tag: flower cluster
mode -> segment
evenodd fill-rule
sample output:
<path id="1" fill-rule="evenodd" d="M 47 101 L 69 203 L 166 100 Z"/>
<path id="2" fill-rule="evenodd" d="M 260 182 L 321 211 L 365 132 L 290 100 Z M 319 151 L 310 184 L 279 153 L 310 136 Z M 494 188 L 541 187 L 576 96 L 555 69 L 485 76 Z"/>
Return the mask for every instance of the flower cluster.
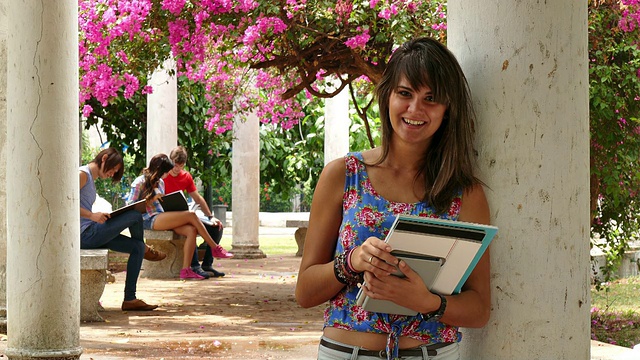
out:
<path id="1" fill-rule="evenodd" d="M 620 29 L 624 31 L 631 32 L 635 30 L 640 28 L 640 0 L 620 0 L 620 3 L 623 8 L 622 15 L 619 24 Z M 640 71 L 639 76 L 640 78 Z"/>
<path id="2" fill-rule="evenodd" d="M 84 116 L 89 116 L 94 109 L 86 103 L 93 98 L 104 106 L 117 97 L 129 98 L 137 92 L 149 93 L 153 90 L 146 84 L 147 76 L 170 58 L 175 59 L 175 74 L 205 84 L 211 105 L 205 127 L 219 133 L 229 130 L 235 120 L 253 111 L 264 123 L 276 123 L 286 128 L 293 126 L 303 115 L 300 101 L 323 92 L 325 77 L 343 76 L 346 69 L 351 80 L 365 75 L 375 82 L 375 72 L 381 73 L 378 61 L 390 55 L 389 43 L 401 43 L 414 34 L 445 29 L 444 6 L 428 0 L 371 0 L 362 4 L 351 0 L 281 0 L 277 1 L 233 0 L 79 0 L 80 107 Z M 303 91 L 306 97 L 295 97 Z"/>

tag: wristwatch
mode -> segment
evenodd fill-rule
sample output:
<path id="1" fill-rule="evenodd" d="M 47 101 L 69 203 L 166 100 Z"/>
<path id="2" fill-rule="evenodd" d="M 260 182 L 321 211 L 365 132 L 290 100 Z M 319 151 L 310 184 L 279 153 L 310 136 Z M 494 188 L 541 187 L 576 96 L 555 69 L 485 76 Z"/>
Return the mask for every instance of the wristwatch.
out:
<path id="1" fill-rule="evenodd" d="M 436 311 L 428 313 L 421 313 L 421 315 L 423 319 L 423 321 L 427 321 L 432 319 L 437 321 L 438 320 L 443 316 L 446 309 L 447 302 L 446 298 L 443 295 L 439 294 L 435 294 L 439 296 L 441 301 L 440 306 Z"/>

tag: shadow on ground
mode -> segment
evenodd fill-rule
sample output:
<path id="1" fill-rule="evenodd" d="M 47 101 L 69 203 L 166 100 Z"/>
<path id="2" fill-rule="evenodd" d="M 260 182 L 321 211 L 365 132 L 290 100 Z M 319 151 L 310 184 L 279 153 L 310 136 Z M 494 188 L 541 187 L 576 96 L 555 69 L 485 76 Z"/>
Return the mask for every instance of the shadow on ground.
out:
<path id="1" fill-rule="evenodd" d="M 134 358 L 157 359 L 200 359 L 204 358 L 227 359 L 316 359 L 317 347 L 322 327 L 322 306 L 304 310 L 295 302 L 294 291 L 300 259 L 292 254 L 255 260 L 216 260 L 213 266 L 227 274 L 224 278 L 211 279 L 202 281 L 156 280 L 141 278 L 138 283 L 138 297 L 160 306 L 157 310 L 150 312 L 121 312 L 120 307 L 122 301 L 125 272 L 115 273 L 115 283 L 107 285 L 101 301 L 106 311 L 100 313 L 107 322 L 101 323 L 82 323 L 80 333 L 84 359 L 123 359 Z"/>

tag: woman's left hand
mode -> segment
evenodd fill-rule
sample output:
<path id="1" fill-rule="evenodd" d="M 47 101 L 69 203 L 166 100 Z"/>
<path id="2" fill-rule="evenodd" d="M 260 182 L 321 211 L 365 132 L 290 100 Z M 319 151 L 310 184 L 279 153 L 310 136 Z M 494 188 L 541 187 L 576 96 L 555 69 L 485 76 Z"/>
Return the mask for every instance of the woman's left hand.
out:
<path id="1" fill-rule="evenodd" d="M 399 261 L 398 268 L 404 275 L 404 277 L 400 277 L 392 275 L 384 276 L 378 276 L 373 273 L 366 271 L 364 274 L 365 285 L 363 285 L 365 294 L 371 298 L 391 301 L 399 305 L 409 308 L 418 312 L 428 312 L 439 307 L 440 298 L 436 295 L 430 292 L 425 285 L 420 275 L 414 271 L 403 261 Z"/>

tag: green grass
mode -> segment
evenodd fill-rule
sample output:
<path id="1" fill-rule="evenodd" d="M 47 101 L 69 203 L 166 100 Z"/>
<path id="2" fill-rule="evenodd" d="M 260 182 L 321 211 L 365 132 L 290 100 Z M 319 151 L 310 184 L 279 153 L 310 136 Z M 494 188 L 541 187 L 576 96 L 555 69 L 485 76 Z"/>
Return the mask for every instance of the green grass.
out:
<path id="1" fill-rule="evenodd" d="M 280 255 L 294 255 L 297 251 L 297 245 L 293 235 L 283 235 L 281 236 L 272 235 L 268 236 L 260 236 L 259 241 L 259 247 L 267 256 Z M 232 236 L 223 235 L 220 244 L 226 249 L 231 251 L 232 245 Z"/>
<path id="2" fill-rule="evenodd" d="M 605 284 L 599 292 L 592 285 L 591 294 L 591 329 L 592 339 L 625 347 L 632 347 L 637 344 L 640 344 L 640 277 L 632 277 L 621 279 Z"/>

